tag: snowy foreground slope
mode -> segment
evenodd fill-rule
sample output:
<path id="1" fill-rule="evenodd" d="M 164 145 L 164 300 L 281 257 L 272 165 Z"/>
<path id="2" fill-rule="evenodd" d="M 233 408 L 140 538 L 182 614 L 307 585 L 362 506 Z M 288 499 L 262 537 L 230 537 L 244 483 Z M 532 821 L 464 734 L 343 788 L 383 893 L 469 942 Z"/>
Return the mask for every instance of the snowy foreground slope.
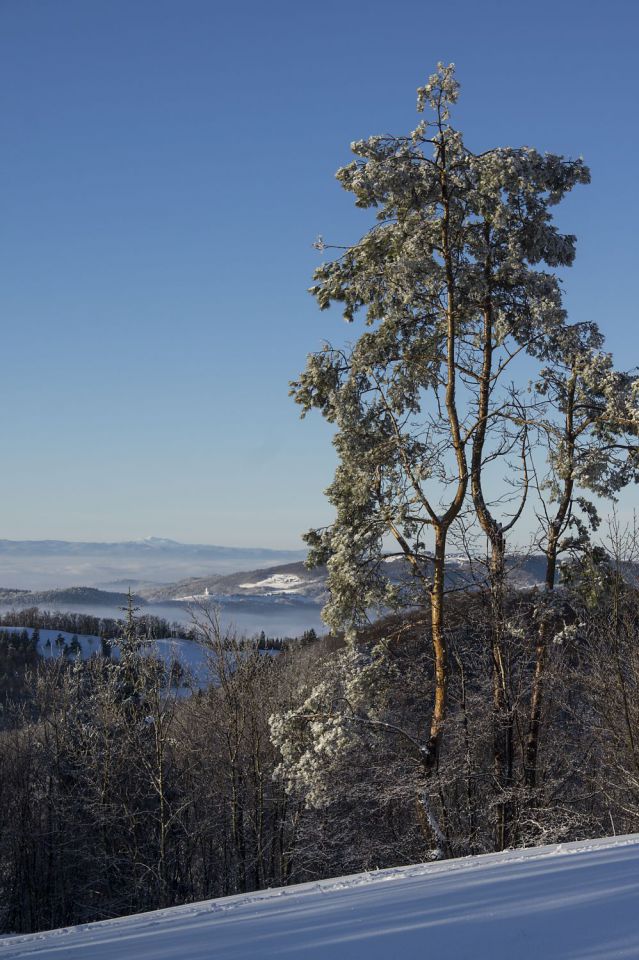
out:
<path id="1" fill-rule="evenodd" d="M 308 958 L 312 960 L 414 960 L 484 960 L 610 960 L 639 957 L 639 835 L 530 849 L 434 864 L 399 868 L 220 899 L 104 922 L 28 936 L 0 939 L 0 959 L 29 957 L 80 960 L 274 960 L 278 958 Z"/>

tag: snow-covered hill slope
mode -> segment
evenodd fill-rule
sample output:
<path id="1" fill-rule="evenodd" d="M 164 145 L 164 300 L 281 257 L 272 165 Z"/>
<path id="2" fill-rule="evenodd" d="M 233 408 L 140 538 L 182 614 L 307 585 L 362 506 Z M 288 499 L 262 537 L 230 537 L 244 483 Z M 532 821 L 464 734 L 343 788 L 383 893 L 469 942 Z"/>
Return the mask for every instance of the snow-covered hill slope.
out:
<path id="1" fill-rule="evenodd" d="M 154 602 L 170 600 L 186 600 L 201 599 L 205 594 L 222 602 L 231 597 L 236 600 L 244 598 L 270 598 L 285 597 L 293 601 L 311 601 L 323 605 L 328 598 L 327 575 L 326 566 L 309 569 L 300 561 L 228 575 L 197 577 L 158 587 L 142 587 L 138 590 L 143 597 Z M 507 562 L 509 583 L 516 589 L 526 589 L 543 582 L 545 574 L 545 559 L 539 555 L 524 556 L 512 555 Z M 451 554 L 448 558 L 446 581 L 450 587 L 472 589 L 485 582 L 486 568 L 480 563 L 469 563 L 467 556 Z M 392 582 L 409 587 L 413 582 L 410 566 L 403 560 L 394 555 L 386 558 L 385 573 Z"/>
<path id="2" fill-rule="evenodd" d="M 311 960 L 492 960 L 623 960 L 639 957 L 639 834 L 629 837 L 567 844 L 388 870 L 209 901 L 120 919 L 28 936 L 0 939 L 0 959 L 33 957 L 44 960 L 258 960 L 285 958 Z"/>
<path id="3" fill-rule="evenodd" d="M 210 653 L 204 645 L 195 640 L 178 637 L 168 637 L 152 640 L 143 649 L 143 654 L 156 657 L 164 661 L 168 670 L 175 660 L 182 665 L 191 686 L 206 686 L 212 674 L 210 663 Z M 39 629 L 38 652 L 44 659 L 56 659 L 70 652 L 70 656 L 76 656 L 72 646 L 74 640 L 78 642 L 79 655 L 85 660 L 92 656 L 102 655 L 102 643 L 99 637 L 92 635 L 77 634 L 51 629 Z M 30 637 L 33 633 L 33 628 L 0 626 L 2 632 L 21 632 L 25 629 Z M 115 660 L 120 660 L 120 654 L 117 644 L 110 642 L 110 656 Z"/>
<path id="4" fill-rule="evenodd" d="M 301 561 L 220 576 L 197 577 L 164 586 L 155 589 L 151 588 L 142 591 L 145 598 L 155 602 L 170 600 L 201 600 L 206 597 L 223 603 L 230 598 L 239 601 L 248 598 L 281 598 L 285 595 L 289 600 L 307 601 L 322 604 L 327 600 L 326 571 L 323 567 L 310 570 Z"/>

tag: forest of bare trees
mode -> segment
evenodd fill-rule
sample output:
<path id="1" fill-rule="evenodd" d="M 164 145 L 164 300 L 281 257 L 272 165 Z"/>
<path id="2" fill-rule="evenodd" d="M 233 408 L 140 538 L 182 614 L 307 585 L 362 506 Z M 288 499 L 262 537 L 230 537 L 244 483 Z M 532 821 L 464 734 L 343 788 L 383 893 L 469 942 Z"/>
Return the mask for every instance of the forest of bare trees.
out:
<path id="1" fill-rule="evenodd" d="M 449 595 L 447 637 L 449 658 L 447 724 L 427 806 L 418 802 L 424 785 L 419 733 L 428 719 L 428 691 L 435 689 L 434 660 L 423 639 L 430 626 L 421 613 L 390 617 L 360 631 L 355 643 L 328 637 L 269 656 L 223 633 L 213 616 L 199 625 L 201 640 L 210 648 L 212 684 L 189 695 L 167 683 L 166 668 L 143 648 L 149 641 L 134 618 L 124 625 L 119 640 L 121 659 L 64 657 L 28 661 L 14 709 L 6 711 L 0 737 L 0 923 L 3 931 L 32 931 L 244 891 L 433 858 L 481 853 L 510 847 L 639 830 L 639 591 L 631 579 L 637 544 L 632 532 L 617 529 L 614 544 L 582 554 L 566 567 L 552 612 L 539 606 L 540 590 L 505 592 L 502 644 L 509 747 L 507 779 L 494 740 L 502 735 L 493 697 L 492 613 L 490 591 Z M 538 636 L 549 616 L 553 634 L 544 651 L 543 689 L 540 693 Z"/>

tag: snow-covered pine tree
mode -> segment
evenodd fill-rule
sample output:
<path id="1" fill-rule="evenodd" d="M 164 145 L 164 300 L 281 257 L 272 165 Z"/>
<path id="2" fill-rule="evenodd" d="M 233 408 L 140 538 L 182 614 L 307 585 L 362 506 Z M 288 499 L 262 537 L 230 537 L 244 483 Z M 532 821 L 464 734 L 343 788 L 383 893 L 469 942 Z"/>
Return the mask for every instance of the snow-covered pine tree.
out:
<path id="1" fill-rule="evenodd" d="M 445 609 L 446 541 L 467 508 L 469 491 L 477 517 L 493 548 L 492 570 L 497 583 L 502 575 L 505 544 L 503 519 L 490 510 L 483 482 L 484 463 L 503 454 L 504 422 L 514 424 L 512 391 L 506 390 L 506 374 L 521 353 L 542 359 L 566 321 L 557 278 L 549 269 L 572 263 L 576 238 L 558 232 L 550 211 L 575 184 L 589 182 L 586 164 L 527 148 L 504 147 L 473 154 L 451 123 L 450 112 L 459 95 L 453 65 L 439 64 L 436 72 L 418 92 L 418 111 L 431 111 L 407 137 L 376 136 L 351 144 L 357 159 L 336 173 L 343 187 L 354 194 L 357 207 L 376 210 L 376 223 L 338 258 L 318 267 L 312 291 L 322 309 L 339 302 L 349 323 L 361 317 L 366 327 L 350 349 L 327 346 L 310 357 L 292 392 L 305 413 L 315 407 L 337 428 L 334 442 L 340 460 L 328 494 L 337 516 L 328 528 L 308 532 L 311 563 L 327 562 L 331 597 L 324 614 L 330 626 L 354 632 L 368 620 L 370 609 L 408 603 L 429 609 L 433 670 L 431 716 L 416 745 L 426 783 L 438 764 L 445 721 L 448 678 Z M 389 581 L 386 563 L 390 543 L 412 572 L 408 593 Z M 442 852 L 447 852 L 444 834 L 428 806 L 428 819 Z"/>

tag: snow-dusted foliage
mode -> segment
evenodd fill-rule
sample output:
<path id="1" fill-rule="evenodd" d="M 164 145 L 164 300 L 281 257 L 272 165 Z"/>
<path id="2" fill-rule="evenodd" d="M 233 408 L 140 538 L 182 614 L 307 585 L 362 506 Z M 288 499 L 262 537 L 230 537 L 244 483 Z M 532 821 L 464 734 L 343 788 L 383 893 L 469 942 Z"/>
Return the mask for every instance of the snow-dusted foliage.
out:
<path id="1" fill-rule="evenodd" d="M 404 858 L 438 858 L 450 854 L 448 840 L 439 827 L 439 804 L 435 783 L 425 788 L 424 770 L 427 763 L 420 734 L 427 722 L 428 698 L 423 693 L 434 685 L 429 660 L 420 641 L 421 625 L 415 625 L 412 634 L 397 633 L 351 644 L 322 662 L 321 669 L 298 690 L 293 709 L 271 716 L 271 736 L 282 757 L 274 776 L 286 785 L 289 794 L 315 810 L 324 810 L 334 824 L 348 812 L 348 828 L 344 831 L 342 856 L 347 864 L 363 837 L 367 846 L 366 856 L 377 862 L 402 849 Z"/>
<path id="2" fill-rule="evenodd" d="M 453 67 L 440 64 L 437 72 L 418 92 L 418 110 L 431 112 L 407 137 L 373 137 L 351 144 L 357 159 L 337 172 L 338 179 L 359 206 L 374 209 L 378 223 L 336 259 L 318 267 L 312 292 L 322 310 L 337 302 L 350 322 L 360 314 L 368 327 L 348 352 L 327 346 L 312 356 L 292 391 L 305 412 L 316 406 L 338 429 L 335 440 L 340 462 L 327 496 L 336 507 L 337 521 L 328 529 L 308 534 L 312 560 L 329 562 L 331 597 L 324 616 L 334 628 L 365 622 L 370 606 L 391 604 L 395 596 L 379 563 L 388 535 L 429 585 L 424 558 L 430 530 L 446 532 L 461 510 L 468 479 L 467 451 L 488 419 L 496 429 L 515 408 L 491 381 L 489 409 L 479 411 L 478 387 L 487 344 L 491 349 L 493 381 L 501 376 L 519 350 L 541 357 L 554 355 L 566 322 L 557 277 L 546 268 L 570 265 L 575 255 L 575 236 L 558 231 L 550 211 L 574 185 L 590 180 L 585 162 L 541 153 L 529 147 L 501 147 L 475 155 L 450 123 L 450 111 L 459 96 Z"/>
<path id="3" fill-rule="evenodd" d="M 627 484 L 639 481 L 639 398 L 636 375 L 614 369 L 611 355 L 602 349 L 603 338 L 592 325 L 576 325 L 567 330 L 562 352 L 558 352 L 552 364 L 544 366 L 535 385 L 541 400 L 538 424 L 549 468 L 539 491 L 546 517 L 545 542 L 552 546 L 571 527 L 573 532 L 561 548 L 587 543 L 589 529 L 597 529 L 600 519 L 591 495 L 612 500 Z"/>
<path id="4" fill-rule="evenodd" d="M 383 640 L 368 648 L 361 645 L 348 647 L 337 654 L 325 666 L 321 679 L 312 685 L 302 703 L 291 710 L 271 718 L 272 736 L 282 755 L 282 761 L 276 773 L 311 806 L 324 806 L 338 798 L 343 785 L 335 772 L 360 761 L 363 756 L 379 749 L 380 736 L 398 736 L 395 752 L 400 753 L 405 746 L 401 741 L 410 741 L 410 735 L 396 724 L 402 720 L 394 714 L 401 705 L 397 693 L 402 681 L 400 663 L 390 655 L 387 643 Z M 416 759 L 420 756 L 416 739 L 411 745 Z M 415 668 L 410 682 L 417 681 Z"/>

